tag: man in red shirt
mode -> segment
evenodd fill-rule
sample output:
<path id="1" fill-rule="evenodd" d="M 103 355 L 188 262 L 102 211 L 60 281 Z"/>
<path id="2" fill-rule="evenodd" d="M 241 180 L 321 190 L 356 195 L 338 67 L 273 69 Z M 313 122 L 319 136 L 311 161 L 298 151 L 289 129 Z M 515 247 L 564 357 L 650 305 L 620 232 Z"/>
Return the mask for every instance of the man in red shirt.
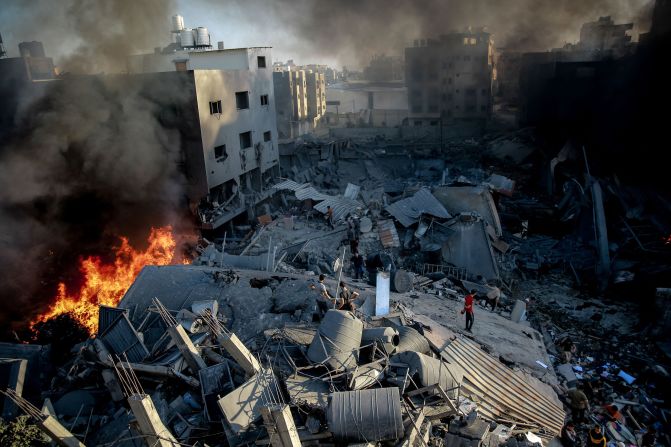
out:
<path id="1" fill-rule="evenodd" d="M 466 324 L 466 330 L 470 333 L 474 320 L 473 305 L 474 299 L 477 293 L 476 290 L 471 290 L 469 294 L 465 296 L 465 302 L 464 307 L 461 311 L 461 314 L 465 314 Z"/>

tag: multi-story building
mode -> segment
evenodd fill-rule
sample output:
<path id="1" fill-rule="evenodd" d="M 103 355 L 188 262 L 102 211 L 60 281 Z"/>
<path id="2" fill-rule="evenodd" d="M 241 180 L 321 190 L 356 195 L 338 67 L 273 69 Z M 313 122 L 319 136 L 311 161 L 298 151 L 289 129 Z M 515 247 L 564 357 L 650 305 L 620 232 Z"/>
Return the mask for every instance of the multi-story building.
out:
<path id="1" fill-rule="evenodd" d="M 627 34 L 633 27 L 633 23 L 619 24 L 615 24 L 610 16 L 601 17 L 596 21 L 583 24 L 580 33 L 580 40 L 577 46 L 584 50 L 591 50 L 601 53 L 603 58 L 608 53 L 615 57 L 620 57 L 631 52 L 636 47 L 631 41 L 631 36 Z"/>
<path id="2" fill-rule="evenodd" d="M 411 121 L 415 123 L 423 123 L 425 119 L 434 122 L 440 118 L 444 123 L 456 120 L 487 120 L 490 116 L 492 108 L 492 83 L 495 78 L 493 54 L 493 42 L 489 33 L 482 31 L 469 31 L 442 35 L 438 39 L 416 40 L 414 46 L 405 49 L 406 73 L 406 81 Z"/>
<path id="3" fill-rule="evenodd" d="M 316 126 L 326 112 L 326 87 L 324 74 L 310 70 L 306 75 L 307 118 L 310 120 L 312 126 Z"/>
<path id="4" fill-rule="evenodd" d="M 300 69 L 290 70 L 284 70 L 284 65 L 274 65 L 273 81 L 276 101 L 277 121 L 278 132 L 281 139 L 291 139 L 310 132 L 315 128 L 326 112 L 326 90 L 325 75 L 316 71 Z"/>
<path id="5" fill-rule="evenodd" d="M 269 196 L 271 192 L 265 188 L 271 177 L 278 174 L 279 154 L 270 48 L 266 47 L 212 50 L 208 48 L 175 48 L 174 43 L 163 51 L 130 57 L 128 61 L 129 74 L 180 72 L 188 78 L 186 91 L 171 92 L 175 97 L 187 95 L 186 103 L 196 108 L 200 145 L 185 152 L 192 182 L 191 199 L 198 198 L 206 205 L 200 214 L 205 228 L 216 228 Z"/>

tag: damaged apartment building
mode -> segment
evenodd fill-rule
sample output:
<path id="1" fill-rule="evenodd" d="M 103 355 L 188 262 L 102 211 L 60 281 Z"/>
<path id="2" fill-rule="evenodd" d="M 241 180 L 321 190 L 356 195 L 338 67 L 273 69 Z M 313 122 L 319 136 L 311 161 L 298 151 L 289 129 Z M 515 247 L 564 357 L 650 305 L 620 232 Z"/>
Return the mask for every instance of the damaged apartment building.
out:
<path id="1" fill-rule="evenodd" d="M 246 211 L 271 194 L 266 187 L 272 178 L 278 175 L 278 142 L 272 72 L 271 49 L 265 47 L 224 49 L 221 41 L 216 50 L 211 47 L 207 28 L 185 29 L 182 17 L 176 15 L 173 19 L 173 32 L 176 41 L 164 49 L 158 49 L 152 54 L 131 56 L 128 61 L 128 73 L 160 79 L 169 84 L 171 78 L 181 77 L 180 84 L 185 90 L 168 92 L 179 105 L 178 115 L 185 117 L 181 123 L 182 133 L 190 134 L 184 145 L 184 160 L 189 182 L 189 199 L 193 205 L 199 204 L 198 212 L 203 228 L 215 229 Z"/>
<path id="2" fill-rule="evenodd" d="M 317 127 L 326 112 L 326 85 L 325 74 L 318 70 L 304 69 L 294 66 L 275 66 L 273 74 L 273 78 L 275 98 L 275 107 L 277 114 L 277 127 L 280 140 L 289 140 L 311 132 Z"/>
<path id="3" fill-rule="evenodd" d="M 436 39 L 426 39 L 416 40 L 413 47 L 405 49 L 406 81 L 410 114 L 410 124 L 414 126 L 435 125 L 459 121 L 486 121 L 490 116 L 492 109 L 492 84 L 495 78 L 493 41 L 490 34 L 483 29 L 473 31 L 470 27 L 467 31 L 443 35 Z"/>

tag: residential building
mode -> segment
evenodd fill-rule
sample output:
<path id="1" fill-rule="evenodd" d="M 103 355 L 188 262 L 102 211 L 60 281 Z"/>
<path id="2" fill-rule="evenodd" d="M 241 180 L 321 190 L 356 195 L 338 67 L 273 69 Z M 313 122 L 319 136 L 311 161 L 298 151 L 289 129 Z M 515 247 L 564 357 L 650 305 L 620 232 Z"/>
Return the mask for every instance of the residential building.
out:
<path id="1" fill-rule="evenodd" d="M 438 118 L 444 123 L 460 120 L 487 120 L 490 116 L 492 108 L 492 84 L 495 77 L 493 43 L 490 34 L 483 30 L 473 31 L 469 29 L 465 32 L 442 35 L 438 39 L 416 40 L 414 46 L 405 49 L 406 73 L 406 81 L 411 121 L 420 125 L 426 121 L 435 122 Z"/>
<path id="2" fill-rule="evenodd" d="M 150 73 L 185 72 L 187 77 L 188 90 L 171 92 L 176 96 L 187 95 L 187 103 L 196 108 L 200 147 L 186 151 L 192 183 L 191 200 L 197 199 L 206 206 L 199 211 L 205 228 L 216 228 L 269 196 L 271 192 L 265 188 L 271 178 L 279 173 L 279 154 L 270 48 L 264 47 L 229 49 L 187 48 L 171 45 L 164 50 L 149 54 L 131 56 L 128 60 L 129 74 Z"/>
<path id="3" fill-rule="evenodd" d="M 295 69 L 289 70 L 284 69 L 285 65 L 274 64 L 273 78 L 276 104 L 278 133 L 281 139 L 292 139 L 311 132 L 320 122 L 326 111 L 326 86 L 325 75 L 316 70 Z"/>
<path id="4" fill-rule="evenodd" d="M 306 82 L 307 116 L 308 120 L 310 120 L 312 126 L 316 127 L 319 122 L 326 112 L 326 87 L 324 74 L 314 71 L 310 71 L 306 73 Z"/>
<path id="5" fill-rule="evenodd" d="M 600 53 L 604 56 L 608 53 L 614 57 L 620 57 L 631 52 L 636 47 L 631 41 L 631 36 L 627 34 L 633 27 L 633 23 L 619 24 L 615 24 L 610 16 L 601 17 L 596 21 L 583 24 L 580 33 L 580 40 L 577 46 L 584 50 L 592 50 Z"/>

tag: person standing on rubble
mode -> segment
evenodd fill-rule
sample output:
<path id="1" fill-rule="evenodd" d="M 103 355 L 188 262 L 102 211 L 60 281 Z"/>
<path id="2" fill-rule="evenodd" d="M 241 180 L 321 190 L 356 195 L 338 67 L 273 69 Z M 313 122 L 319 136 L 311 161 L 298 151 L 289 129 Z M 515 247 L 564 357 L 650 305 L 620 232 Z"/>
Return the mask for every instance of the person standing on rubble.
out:
<path id="1" fill-rule="evenodd" d="M 571 408 L 573 415 L 573 421 L 576 423 L 587 422 L 586 413 L 589 409 L 589 402 L 580 385 L 575 388 L 570 388 L 567 394 L 569 399 Z"/>
<path id="2" fill-rule="evenodd" d="M 330 228 L 333 230 L 335 229 L 334 222 L 334 209 L 329 206 L 331 205 L 327 205 L 327 209 L 325 217 Z"/>
<path id="3" fill-rule="evenodd" d="M 354 278 L 358 280 L 358 279 L 363 278 L 364 268 L 364 260 L 357 250 L 350 259 L 351 263 L 353 267 L 354 273 Z"/>
<path id="4" fill-rule="evenodd" d="M 352 313 L 355 309 L 355 305 L 354 302 L 359 295 L 359 293 L 349 289 L 344 282 L 340 281 L 340 288 L 341 289 L 340 296 L 340 305 L 339 310 L 351 311 Z"/>
<path id="5" fill-rule="evenodd" d="M 357 253 L 359 250 L 358 251 L 359 243 L 359 239 L 357 238 L 353 238 L 355 239 L 350 239 L 350 252 L 353 254 Z"/>
<path id="6" fill-rule="evenodd" d="M 495 311 L 498 306 L 501 294 L 501 290 L 497 286 L 487 284 L 490 288 L 486 295 L 487 299 L 487 304 L 492 306 L 492 311 Z"/>
<path id="7" fill-rule="evenodd" d="M 464 307 L 461 311 L 461 314 L 465 314 L 465 329 L 470 333 L 474 320 L 473 305 L 477 292 L 475 289 L 472 289 L 469 294 L 465 296 Z"/>
<path id="8" fill-rule="evenodd" d="M 320 319 L 325 315 L 328 310 L 333 308 L 336 300 L 329 293 L 325 283 L 325 275 L 320 273 L 319 280 L 319 284 L 318 288 L 320 293 L 320 296 L 317 302 L 320 314 Z"/>
<path id="9" fill-rule="evenodd" d="M 607 443 L 605 438 L 601 430 L 601 426 L 599 424 L 595 424 L 593 428 L 589 432 L 586 447 L 606 447 Z"/>

